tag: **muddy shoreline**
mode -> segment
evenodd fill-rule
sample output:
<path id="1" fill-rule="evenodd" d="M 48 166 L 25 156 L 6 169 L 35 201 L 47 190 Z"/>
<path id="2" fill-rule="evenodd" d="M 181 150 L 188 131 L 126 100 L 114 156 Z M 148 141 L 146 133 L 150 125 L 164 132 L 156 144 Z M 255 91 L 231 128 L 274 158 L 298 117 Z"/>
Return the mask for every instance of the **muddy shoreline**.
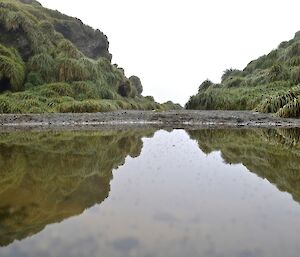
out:
<path id="1" fill-rule="evenodd" d="M 285 128 L 300 127 L 300 119 L 289 119 L 277 118 L 269 114 L 264 114 L 246 111 L 197 111 L 183 110 L 179 111 L 156 112 L 152 111 L 122 111 L 103 113 L 87 113 L 48 114 L 6 114 L 0 115 L 0 132 L 20 130 L 70 130 L 93 129 L 115 129 L 147 127 L 161 128 L 186 129 L 217 128 L 279 128 L 277 127 Z"/>

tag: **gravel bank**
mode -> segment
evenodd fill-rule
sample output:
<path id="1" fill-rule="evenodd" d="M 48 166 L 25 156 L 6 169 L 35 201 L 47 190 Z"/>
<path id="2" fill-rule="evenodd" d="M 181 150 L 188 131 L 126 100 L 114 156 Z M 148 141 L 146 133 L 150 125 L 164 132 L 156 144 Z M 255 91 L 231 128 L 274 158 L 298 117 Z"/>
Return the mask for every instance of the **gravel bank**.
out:
<path id="1" fill-rule="evenodd" d="M 180 111 L 155 112 L 153 111 L 121 111 L 105 113 L 73 114 L 74 113 L 62 114 L 25 114 L 21 115 L 17 114 L 6 114 L 0 115 L 0 131 L 15 130 L 29 130 L 36 129 L 40 130 L 47 129 L 87 129 L 92 128 L 96 129 L 105 128 L 120 128 L 143 127 L 168 128 L 182 128 L 189 129 L 208 128 L 261 127 L 271 128 L 280 127 L 300 127 L 300 119 L 288 119 L 276 118 L 269 114 L 264 114 L 246 111 L 197 111 L 184 110 Z"/>

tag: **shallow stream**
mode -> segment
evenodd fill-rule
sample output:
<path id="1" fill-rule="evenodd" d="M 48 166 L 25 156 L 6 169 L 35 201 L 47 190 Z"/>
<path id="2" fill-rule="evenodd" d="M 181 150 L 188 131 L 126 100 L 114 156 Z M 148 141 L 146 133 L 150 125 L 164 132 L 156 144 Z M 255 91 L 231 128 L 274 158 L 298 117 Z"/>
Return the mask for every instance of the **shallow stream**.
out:
<path id="1" fill-rule="evenodd" d="M 138 129 L 134 130 L 75 132 L 17 132 L 0 134 L 0 257 L 7 257 L 145 257 L 262 257 L 298 257 L 300 252 L 300 129 L 279 129 L 275 130 L 261 129 L 200 130 L 199 131 Z"/>

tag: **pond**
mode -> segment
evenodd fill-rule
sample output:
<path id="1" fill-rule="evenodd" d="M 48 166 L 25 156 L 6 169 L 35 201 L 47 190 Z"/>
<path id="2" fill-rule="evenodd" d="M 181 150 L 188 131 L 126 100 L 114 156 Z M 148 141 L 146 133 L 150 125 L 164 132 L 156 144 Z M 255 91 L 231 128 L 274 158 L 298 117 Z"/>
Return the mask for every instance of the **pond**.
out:
<path id="1" fill-rule="evenodd" d="M 146 257 L 202 257 L 254 257 L 258 256 L 287 257 L 299 256 L 300 220 L 300 129 L 236 129 L 172 130 L 137 129 L 130 130 L 55 132 L 24 132 L 0 133 L 0 257 L 125 257 L 129 256 Z"/>

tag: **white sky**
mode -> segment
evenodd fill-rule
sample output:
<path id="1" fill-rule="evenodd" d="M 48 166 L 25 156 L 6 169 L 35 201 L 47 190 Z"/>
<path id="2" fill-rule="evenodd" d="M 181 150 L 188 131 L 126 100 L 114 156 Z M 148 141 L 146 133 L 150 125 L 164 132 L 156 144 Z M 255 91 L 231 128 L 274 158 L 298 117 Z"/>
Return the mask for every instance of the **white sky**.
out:
<path id="1" fill-rule="evenodd" d="M 44 6 L 81 19 L 85 23 L 93 27 L 98 28 L 107 35 L 110 42 L 110 51 L 113 55 L 113 62 L 124 68 L 127 76 L 136 75 L 141 78 L 144 88 L 144 95 L 153 95 L 157 101 L 163 102 L 169 100 L 183 104 L 187 102 L 189 96 L 196 93 L 201 82 L 207 78 L 219 83 L 223 71 L 229 67 L 243 69 L 251 60 L 269 52 L 278 46 L 281 41 L 292 39 L 296 31 L 300 30 L 300 0 L 292 0 L 188 0 L 86 0 L 82 1 L 66 0 L 39 0 Z"/>

